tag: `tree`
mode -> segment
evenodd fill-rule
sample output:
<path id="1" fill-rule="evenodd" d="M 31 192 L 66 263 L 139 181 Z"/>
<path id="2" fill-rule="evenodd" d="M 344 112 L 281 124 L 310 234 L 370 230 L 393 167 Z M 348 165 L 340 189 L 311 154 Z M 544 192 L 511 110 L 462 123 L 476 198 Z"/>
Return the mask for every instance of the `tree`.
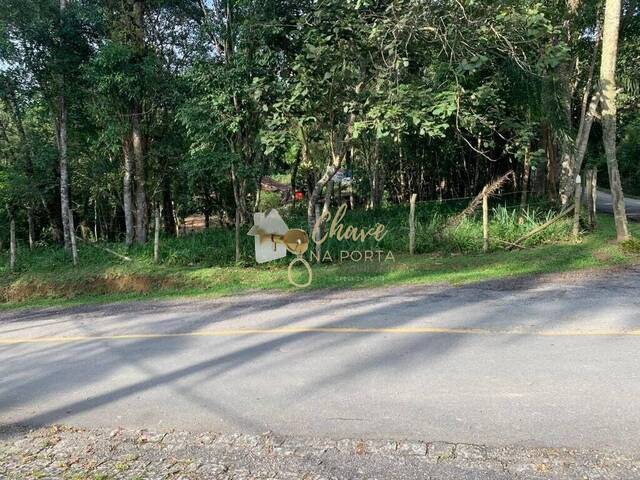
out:
<path id="1" fill-rule="evenodd" d="M 63 229 L 64 242 L 65 248 L 70 249 L 72 248 L 70 225 L 69 213 L 70 209 L 69 172 L 68 166 L 67 123 L 68 117 L 66 96 L 65 89 L 65 72 L 63 70 L 58 73 L 58 90 L 56 125 L 56 136 L 59 153 L 60 191 L 61 214 Z M 60 38 L 62 43 L 60 51 L 64 51 L 64 44 L 67 34 L 66 25 L 66 16 L 67 0 L 60 0 L 60 25 L 61 33 Z"/>
<path id="2" fill-rule="evenodd" d="M 616 67 L 622 6 L 621 0 L 606 0 L 604 25 L 603 26 L 603 40 L 600 76 L 602 104 L 602 117 L 603 139 L 608 169 L 617 237 L 618 241 L 627 240 L 629 236 L 622 186 L 618 167 L 616 142 L 617 126 L 616 81 Z"/>

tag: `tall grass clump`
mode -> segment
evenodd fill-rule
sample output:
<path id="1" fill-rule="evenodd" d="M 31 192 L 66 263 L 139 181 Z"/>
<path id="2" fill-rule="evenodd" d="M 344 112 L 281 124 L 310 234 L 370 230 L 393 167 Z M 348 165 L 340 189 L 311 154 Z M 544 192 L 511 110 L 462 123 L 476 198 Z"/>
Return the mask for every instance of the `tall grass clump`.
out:
<path id="1" fill-rule="evenodd" d="M 447 227 L 447 216 L 436 214 L 429 219 L 418 222 L 416 235 L 417 253 L 474 253 L 482 251 L 483 239 L 483 231 L 481 217 L 477 215 L 464 218 L 456 227 Z M 535 228 L 540 227 L 558 213 L 553 210 L 528 209 L 524 210 L 500 206 L 493 209 L 490 216 L 489 233 L 493 250 L 503 248 L 507 245 L 516 241 Z M 546 243 L 568 240 L 571 233 L 571 221 L 568 217 L 553 224 L 525 241 L 523 246 L 530 247 Z"/>

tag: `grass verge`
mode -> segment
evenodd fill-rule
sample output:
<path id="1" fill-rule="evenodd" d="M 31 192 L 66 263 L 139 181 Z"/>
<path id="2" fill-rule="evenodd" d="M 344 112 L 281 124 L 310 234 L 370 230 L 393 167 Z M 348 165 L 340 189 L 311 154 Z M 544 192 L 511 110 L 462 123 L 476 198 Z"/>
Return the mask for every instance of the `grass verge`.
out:
<path id="1" fill-rule="evenodd" d="M 287 281 L 287 263 L 293 258 L 289 256 L 288 260 L 262 266 L 220 266 L 216 267 L 155 265 L 149 261 L 134 258 L 133 262 L 87 263 L 75 268 L 69 265 L 56 263 L 55 268 L 24 269 L 15 273 L 3 270 L 0 279 L 0 309 L 23 307 L 41 307 L 190 296 L 213 297 L 255 291 L 290 291 L 294 289 Z M 579 242 L 557 242 L 519 251 L 498 250 L 487 254 L 427 254 L 412 256 L 394 253 L 395 261 L 369 262 L 339 261 L 337 252 L 333 252 L 334 263 L 313 266 L 314 280 L 309 289 L 334 288 L 361 288 L 409 284 L 460 284 L 485 280 L 585 269 L 599 269 L 638 263 L 640 258 L 637 250 L 614 244 L 615 230 L 612 218 L 601 214 L 597 231 L 583 236 Z M 631 223 L 631 231 L 636 236 L 640 235 L 640 225 Z"/>

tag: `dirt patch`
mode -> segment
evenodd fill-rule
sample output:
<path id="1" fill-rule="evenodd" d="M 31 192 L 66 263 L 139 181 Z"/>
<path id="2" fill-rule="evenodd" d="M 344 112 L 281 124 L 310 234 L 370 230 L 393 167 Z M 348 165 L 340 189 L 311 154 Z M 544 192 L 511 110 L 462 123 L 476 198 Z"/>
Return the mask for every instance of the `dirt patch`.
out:
<path id="1" fill-rule="evenodd" d="M 596 251 L 593 253 L 593 257 L 597 260 L 604 263 L 610 262 L 612 258 L 611 254 L 610 254 L 606 252 Z"/>
<path id="2" fill-rule="evenodd" d="M 19 303 L 48 298 L 56 298 L 69 299 L 84 295 L 104 295 L 120 293 L 145 294 L 155 291 L 182 289 L 196 286 L 193 281 L 175 277 L 155 277 L 146 275 L 128 274 L 115 276 L 99 276 L 60 284 L 52 281 L 30 280 L 16 282 L 0 289 L 0 303 Z"/>

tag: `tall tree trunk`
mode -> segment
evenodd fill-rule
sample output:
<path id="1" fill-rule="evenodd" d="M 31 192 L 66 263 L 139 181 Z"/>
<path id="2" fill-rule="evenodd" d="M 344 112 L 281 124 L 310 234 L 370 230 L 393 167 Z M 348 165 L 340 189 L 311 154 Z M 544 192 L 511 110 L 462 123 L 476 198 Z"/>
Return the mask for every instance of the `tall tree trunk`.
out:
<path id="1" fill-rule="evenodd" d="M 331 180 L 327 183 L 324 202 L 323 206 L 322 215 L 329 213 L 333 195 L 334 189 L 334 184 L 333 180 Z"/>
<path id="2" fill-rule="evenodd" d="M 592 90 L 594 79 L 597 60 L 602 37 L 602 31 L 600 19 L 598 19 L 596 30 L 596 40 L 593 51 L 588 79 L 584 90 L 581 109 L 580 122 L 578 132 L 576 139 L 576 146 L 575 171 L 580 173 L 588 145 L 591 128 L 600 102 L 600 92 L 599 90 L 592 94 Z M 599 16 L 600 10 L 598 9 L 597 15 Z"/>
<path id="3" fill-rule="evenodd" d="M 556 179 L 557 163 L 557 153 L 556 144 L 553 131 L 548 124 L 544 126 L 545 134 L 545 148 L 547 163 L 546 169 L 547 171 L 547 179 L 546 186 L 549 200 L 555 202 L 557 198 L 556 196 L 558 192 L 558 187 Z"/>
<path id="4" fill-rule="evenodd" d="M 608 168 L 617 236 L 618 241 L 627 240 L 629 236 L 622 186 L 618 167 L 616 147 L 616 118 L 617 114 L 616 95 L 616 69 L 621 13 L 622 8 L 621 0 L 606 0 L 605 17 L 603 31 L 603 44 L 600 76 L 601 90 L 603 139 Z"/>
<path id="5" fill-rule="evenodd" d="M 379 147 L 379 139 L 376 138 L 372 154 L 371 154 L 369 171 L 370 175 L 370 197 L 369 206 L 373 209 L 377 209 L 381 206 L 383 186 L 382 183 L 382 177 L 380 156 Z"/>
<path id="6" fill-rule="evenodd" d="M 162 211 L 165 231 L 167 234 L 174 235 L 176 234 L 176 225 L 174 213 L 174 208 L 172 198 L 171 184 L 168 176 L 163 177 L 162 190 L 162 203 L 163 201 Z"/>
<path id="7" fill-rule="evenodd" d="M 238 177 L 235 165 L 232 161 L 231 169 L 232 189 L 233 189 L 235 208 L 235 217 L 234 221 L 235 233 L 235 259 L 236 263 L 240 261 L 241 257 L 240 242 L 240 231 L 243 220 L 243 195 L 242 182 Z"/>
<path id="8" fill-rule="evenodd" d="M 531 167 L 531 163 L 530 152 L 529 147 L 526 147 L 524 161 L 524 168 L 522 177 L 521 206 L 520 204 L 521 209 L 525 209 L 527 205 L 528 197 L 529 183 Z"/>
<path id="9" fill-rule="evenodd" d="M 4 93 L 4 98 L 12 114 L 19 137 L 24 149 L 25 172 L 29 185 L 30 194 L 27 203 L 28 228 L 29 240 L 29 248 L 33 249 L 36 236 L 34 217 L 35 206 L 38 201 L 30 195 L 38 196 L 41 203 L 46 207 L 45 201 L 41 191 L 36 186 L 34 180 L 34 165 L 35 154 L 32 143 L 28 137 L 22 120 L 23 116 L 20 105 L 13 92 L 9 91 Z M 6 132 L 4 135 L 6 141 Z"/>
<path id="10" fill-rule="evenodd" d="M 28 226 L 28 236 L 29 246 L 30 250 L 32 250 L 34 246 L 35 236 L 35 228 L 34 224 L 33 211 L 31 207 L 30 206 L 27 210 Z"/>
<path id="11" fill-rule="evenodd" d="M 136 204 L 135 233 L 136 241 L 140 244 L 146 243 L 147 239 L 147 227 L 148 223 L 147 216 L 147 200 L 146 196 L 145 163 L 142 136 L 140 124 L 140 109 L 136 107 L 136 111 L 133 115 L 132 120 L 132 140 L 136 186 Z"/>
<path id="12" fill-rule="evenodd" d="M 123 207 L 125 219 L 125 243 L 127 247 L 133 245 L 134 231 L 133 202 L 132 193 L 132 182 L 134 167 L 133 155 L 131 149 L 131 142 L 130 138 L 125 138 L 123 142 L 124 169 L 123 178 Z"/>
<path id="13" fill-rule="evenodd" d="M 141 98 L 136 98 L 134 102 L 131 121 L 132 146 L 134 159 L 136 183 L 136 241 L 140 244 L 146 243 L 147 239 L 147 232 L 148 220 L 146 186 L 145 173 L 145 162 L 142 129 L 141 127 L 143 112 Z M 141 0 L 134 0 L 133 5 L 133 24 L 134 48 L 141 70 L 145 46 L 144 21 L 144 2 Z M 143 82 L 142 77 L 137 80 Z"/>
<path id="14" fill-rule="evenodd" d="M 9 212 L 10 220 L 10 270 L 13 271 L 15 270 L 16 262 L 16 254 L 17 248 L 16 243 L 15 220 L 13 215 L 11 211 L 7 208 Z"/>
<path id="15" fill-rule="evenodd" d="M 71 249 L 71 243 L 69 221 L 69 213 L 70 203 L 68 163 L 67 152 L 67 111 L 65 95 L 65 78 L 64 74 L 59 74 L 59 84 L 57 121 L 56 122 L 58 151 L 59 155 L 60 185 L 61 215 L 63 231 L 64 245 L 66 249 Z M 67 4 L 67 0 L 60 0 L 60 9 L 61 23 L 65 21 L 64 17 Z"/>
<path id="16" fill-rule="evenodd" d="M 94 241 L 97 242 L 99 238 L 98 235 L 99 227 L 98 206 L 98 198 L 97 194 L 94 200 L 94 233 Z"/>
<path id="17" fill-rule="evenodd" d="M 160 257 L 160 239 L 161 217 L 161 209 L 158 203 L 155 208 L 154 215 L 155 224 L 154 237 L 154 263 L 159 263 Z"/>
<path id="18" fill-rule="evenodd" d="M 576 153 L 572 118 L 574 87 L 571 80 L 572 74 L 577 64 L 577 58 L 571 56 L 559 67 L 560 77 L 560 99 L 564 116 L 564 123 L 565 133 L 559 142 L 560 152 L 559 189 L 559 199 L 562 206 L 567 206 L 572 198 L 575 182 Z M 573 45 L 577 36 L 573 33 L 574 22 L 581 0 L 567 0 L 566 4 L 567 12 L 563 27 L 566 42 L 569 46 Z"/>
<path id="19" fill-rule="evenodd" d="M 296 201 L 296 190 L 297 176 L 300 163 L 303 157 L 302 152 L 299 152 L 296 157 L 296 159 L 292 168 L 291 179 L 291 199 L 293 207 L 295 207 Z"/>
<path id="20" fill-rule="evenodd" d="M 74 221 L 73 217 L 73 213 L 71 209 L 68 211 L 69 216 L 70 238 L 72 255 L 73 263 L 74 267 L 78 265 L 78 257 L 76 241 Z"/>

